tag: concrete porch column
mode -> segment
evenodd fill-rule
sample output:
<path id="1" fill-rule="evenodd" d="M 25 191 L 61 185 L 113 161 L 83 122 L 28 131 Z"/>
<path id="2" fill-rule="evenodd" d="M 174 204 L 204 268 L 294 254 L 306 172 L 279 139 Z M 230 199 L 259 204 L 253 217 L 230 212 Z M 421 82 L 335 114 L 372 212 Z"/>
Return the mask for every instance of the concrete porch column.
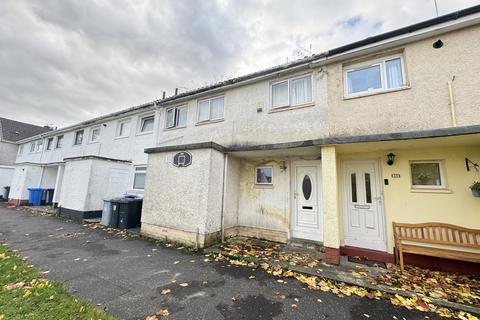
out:
<path id="1" fill-rule="evenodd" d="M 340 260 L 340 240 L 338 198 L 338 187 L 337 166 L 336 151 L 335 146 L 327 146 L 321 148 L 322 170 L 322 177 L 323 211 L 325 258 L 325 262 L 331 264 L 339 264 Z"/>

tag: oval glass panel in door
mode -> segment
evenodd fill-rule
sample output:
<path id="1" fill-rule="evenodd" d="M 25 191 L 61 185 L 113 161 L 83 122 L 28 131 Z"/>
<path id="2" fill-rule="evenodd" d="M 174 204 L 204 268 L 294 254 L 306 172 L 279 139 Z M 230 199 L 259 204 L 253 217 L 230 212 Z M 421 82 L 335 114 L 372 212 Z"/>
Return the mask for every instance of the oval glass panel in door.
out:
<path id="1" fill-rule="evenodd" d="M 311 196 L 312 190 L 312 185 L 310 177 L 307 175 L 305 175 L 303 179 L 302 185 L 302 189 L 304 197 L 307 200 L 309 200 Z"/>

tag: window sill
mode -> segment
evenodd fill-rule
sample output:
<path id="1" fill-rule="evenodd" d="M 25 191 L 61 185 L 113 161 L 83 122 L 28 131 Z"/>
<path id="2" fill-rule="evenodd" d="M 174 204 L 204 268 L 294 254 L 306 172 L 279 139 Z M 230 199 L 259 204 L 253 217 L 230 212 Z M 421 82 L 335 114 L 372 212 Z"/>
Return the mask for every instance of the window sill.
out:
<path id="1" fill-rule="evenodd" d="M 179 127 L 174 127 L 168 128 L 164 128 L 163 131 L 170 131 L 174 130 L 183 129 L 187 127 L 188 126 L 183 126 Z"/>
<path id="2" fill-rule="evenodd" d="M 198 122 L 194 125 L 198 126 L 207 125 L 209 124 L 221 122 L 226 121 L 223 118 L 222 119 L 218 119 L 206 121 Z"/>
<path id="3" fill-rule="evenodd" d="M 91 141 L 87 144 L 96 144 L 100 143 L 100 141 Z"/>
<path id="4" fill-rule="evenodd" d="M 153 129 L 152 131 L 144 132 L 140 132 L 136 133 L 136 136 L 140 136 L 152 134 L 153 133 Z"/>
<path id="5" fill-rule="evenodd" d="M 453 192 L 452 190 L 448 189 L 443 189 L 445 188 L 439 189 L 431 189 L 427 188 L 423 189 L 419 188 L 412 188 L 410 191 L 410 192 L 415 193 L 427 193 L 446 194 L 452 194 Z"/>
<path id="6" fill-rule="evenodd" d="M 310 103 L 300 104 L 301 105 L 288 106 L 272 108 L 267 112 L 269 113 L 273 113 L 298 109 L 315 106 L 315 103 L 313 102 L 308 102 Z"/>
<path id="7" fill-rule="evenodd" d="M 262 189 L 272 189 L 274 188 L 273 184 L 259 184 L 255 183 L 255 188 Z"/>
<path id="8" fill-rule="evenodd" d="M 119 140 L 128 138 L 131 136 L 118 136 L 113 139 L 115 140 Z"/>
<path id="9" fill-rule="evenodd" d="M 411 88 L 410 86 L 404 86 L 398 88 L 382 90 L 371 92 L 360 93 L 358 94 L 348 96 L 344 96 L 343 100 L 349 100 L 354 99 L 371 96 L 383 94 L 400 91 L 412 89 Z"/>

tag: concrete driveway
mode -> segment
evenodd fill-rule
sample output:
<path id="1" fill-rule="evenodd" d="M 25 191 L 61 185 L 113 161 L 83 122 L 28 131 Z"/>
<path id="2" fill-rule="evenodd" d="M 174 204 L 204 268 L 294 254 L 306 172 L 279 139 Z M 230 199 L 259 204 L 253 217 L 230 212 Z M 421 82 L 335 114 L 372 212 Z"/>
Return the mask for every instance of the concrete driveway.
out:
<path id="1" fill-rule="evenodd" d="M 63 282 L 72 294 L 82 299 L 98 304 L 111 314 L 126 319 L 143 319 L 159 308 L 167 308 L 171 314 L 167 319 L 360 319 L 424 319 L 426 315 L 433 319 L 438 317 L 434 314 L 428 314 L 396 308 L 385 300 L 378 301 L 355 297 L 340 298 L 332 294 L 309 290 L 296 281 L 290 280 L 283 284 L 261 270 L 254 270 L 244 267 L 232 267 L 219 262 L 204 262 L 205 256 L 198 254 L 186 254 L 176 250 L 159 247 L 152 242 L 140 239 L 121 239 L 102 230 L 93 229 L 54 217 L 38 217 L 21 211 L 0 207 L 0 240 L 10 245 L 10 249 L 16 249 L 18 254 L 43 271 L 49 271 L 45 277 Z M 171 289 L 171 294 L 161 295 L 163 289 Z M 185 282 L 189 286 L 179 286 Z M 298 308 L 292 308 L 292 304 L 296 304 Z"/>

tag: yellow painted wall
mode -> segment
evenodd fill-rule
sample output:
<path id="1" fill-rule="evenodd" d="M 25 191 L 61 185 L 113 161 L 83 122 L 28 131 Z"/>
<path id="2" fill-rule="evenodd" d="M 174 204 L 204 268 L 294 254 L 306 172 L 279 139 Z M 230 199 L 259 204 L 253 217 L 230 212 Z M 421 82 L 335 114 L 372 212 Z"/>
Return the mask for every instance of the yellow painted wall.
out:
<path id="1" fill-rule="evenodd" d="M 480 146 L 467 146 L 463 147 L 455 147 L 428 149 L 407 149 L 382 151 L 366 153 L 347 153 L 338 155 L 338 173 L 340 189 L 339 196 L 339 204 L 341 237 L 343 240 L 344 225 L 343 221 L 344 213 L 344 203 L 343 199 L 344 185 L 341 162 L 345 160 L 380 159 L 382 180 L 386 178 L 390 181 L 388 186 L 382 185 L 384 193 L 384 205 L 386 221 L 387 241 L 388 252 L 392 253 L 394 244 L 393 237 L 392 222 L 414 223 L 429 222 L 440 222 L 449 223 L 469 228 L 480 229 L 480 198 L 474 198 L 468 186 L 472 183 L 474 176 L 473 170 L 467 172 L 465 164 L 465 156 L 475 162 L 480 163 Z M 409 162 L 413 160 L 442 160 L 447 188 L 441 191 L 427 190 L 423 192 L 413 192 L 411 186 L 411 180 Z M 395 163 L 391 166 L 386 165 L 386 154 L 391 151 L 396 155 Z M 400 174 L 400 178 L 391 178 L 393 173 Z"/>
<path id="2" fill-rule="evenodd" d="M 324 244 L 325 247 L 336 248 L 340 247 L 340 234 L 343 224 L 340 224 L 340 221 L 338 197 L 338 185 L 337 163 L 336 146 L 326 146 L 321 148 L 322 154 L 322 196 L 323 200 Z"/>

